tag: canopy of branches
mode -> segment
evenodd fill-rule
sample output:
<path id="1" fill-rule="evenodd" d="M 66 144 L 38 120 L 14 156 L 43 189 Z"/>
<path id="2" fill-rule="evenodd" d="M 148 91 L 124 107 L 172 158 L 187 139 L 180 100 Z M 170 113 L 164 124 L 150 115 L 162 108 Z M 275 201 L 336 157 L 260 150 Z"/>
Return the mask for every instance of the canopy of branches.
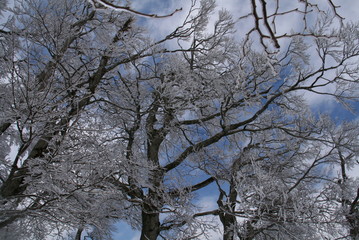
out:
<path id="1" fill-rule="evenodd" d="M 0 239 L 111 239 L 114 225 L 121 220 L 140 233 L 140 240 L 173 239 L 214 239 L 219 237 L 225 240 L 300 239 L 359 239 L 359 179 L 353 173 L 359 162 L 359 121 L 323 114 L 317 101 L 329 103 L 355 116 L 359 95 L 359 23 L 346 21 L 333 0 L 318 1 L 237 0 L 248 12 L 233 16 L 226 10 L 219 10 L 214 0 L 184 1 L 162 15 L 159 9 L 144 11 L 136 8 L 137 1 L 93 0 L 17 0 L 0 3 L 1 22 L 0 29 Z M 152 25 L 171 21 L 171 28 L 165 35 Z M 298 19 L 293 29 L 287 29 L 283 22 Z M 205 197 L 213 199 L 210 209 L 202 204 Z"/>

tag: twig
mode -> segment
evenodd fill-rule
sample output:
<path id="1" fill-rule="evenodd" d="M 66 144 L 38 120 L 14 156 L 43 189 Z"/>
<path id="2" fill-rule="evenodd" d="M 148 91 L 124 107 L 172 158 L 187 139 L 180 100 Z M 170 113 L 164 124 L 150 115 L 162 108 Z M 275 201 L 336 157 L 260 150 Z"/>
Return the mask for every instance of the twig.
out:
<path id="1" fill-rule="evenodd" d="M 105 0 L 90 0 L 95 8 L 100 8 L 95 5 L 102 5 L 103 7 L 108 8 L 115 10 L 120 10 L 125 11 L 139 15 L 144 17 L 157 18 L 164 18 L 172 16 L 177 12 L 181 11 L 183 9 L 181 8 L 175 10 L 171 13 L 167 15 L 161 15 L 153 14 L 149 14 L 134 10 L 129 7 L 123 6 L 119 6 L 109 2 Z"/>

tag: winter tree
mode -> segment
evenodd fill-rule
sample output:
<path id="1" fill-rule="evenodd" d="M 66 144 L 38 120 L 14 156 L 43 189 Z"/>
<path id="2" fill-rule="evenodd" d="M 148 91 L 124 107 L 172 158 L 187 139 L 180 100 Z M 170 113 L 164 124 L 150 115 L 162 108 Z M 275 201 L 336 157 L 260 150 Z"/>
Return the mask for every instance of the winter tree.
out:
<path id="1" fill-rule="evenodd" d="M 44 239 L 50 236 L 80 239 L 86 234 L 92 239 L 109 239 L 115 222 L 122 220 L 141 232 L 140 240 L 171 239 L 213 239 L 213 231 L 222 234 L 223 239 L 355 239 L 359 237 L 358 180 L 349 173 L 358 163 L 358 122 L 339 122 L 311 107 L 307 100 L 308 96 L 317 96 L 338 101 L 341 107 L 354 110 L 358 94 L 359 24 L 345 21 L 333 0 L 321 2 L 301 1 L 287 5 L 282 1 L 253 0 L 241 3 L 249 7 L 249 13 L 232 17 L 227 10 L 217 10 L 214 0 L 191 1 L 188 10 L 179 8 L 163 15 L 135 10 L 129 1 L 81 0 L 71 1 L 67 0 L 17 1 L 6 9 L 9 14 L 0 31 L 1 54 L 0 117 L 1 148 L 0 157 L 1 197 L 0 236 L 5 239 Z M 153 40 L 142 19 L 162 21 L 183 12 L 184 18 L 167 35 Z M 208 188 L 216 198 L 216 208 L 203 210 L 197 200 Z M 281 22 L 292 17 L 299 17 L 301 29 L 281 30 Z"/>

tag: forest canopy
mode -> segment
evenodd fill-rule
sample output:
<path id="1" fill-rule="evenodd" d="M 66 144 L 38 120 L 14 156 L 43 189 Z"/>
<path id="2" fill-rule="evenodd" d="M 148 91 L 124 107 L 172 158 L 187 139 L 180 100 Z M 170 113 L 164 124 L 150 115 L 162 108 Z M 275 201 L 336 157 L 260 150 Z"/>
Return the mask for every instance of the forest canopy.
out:
<path id="1" fill-rule="evenodd" d="M 9 0 L 0 2 L 0 183 L 0 239 L 112 239 L 115 225 L 124 222 L 140 233 L 139 240 L 182 239 L 264 240 L 269 239 L 359 239 L 359 181 L 358 177 L 359 129 L 357 112 L 359 96 L 359 22 L 350 21 L 337 0 L 314 1 L 252 0 L 232 0 L 243 8 L 237 13 L 227 10 L 213 0 L 186 0 L 161 10 L 155 7 L 141 8 L 141 1 L 119 0 Z M 201 199 L 211 196 L 211 208 L 201 205 Z M 337 108 L 328 113 L 322 109 L 330 105 Z"/>

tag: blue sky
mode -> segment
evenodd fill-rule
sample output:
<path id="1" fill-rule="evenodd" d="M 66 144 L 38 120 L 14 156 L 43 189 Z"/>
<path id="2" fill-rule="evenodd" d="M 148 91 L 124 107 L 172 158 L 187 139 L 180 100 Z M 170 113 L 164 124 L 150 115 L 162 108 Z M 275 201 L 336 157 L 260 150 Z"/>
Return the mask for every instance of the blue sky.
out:
<path id="1" fill-rule="evenodd" d="M 114 231 L 113 234 L 113 239 L 120 240 L 135 240 L 139 239 L 140 235 L 140 232 L 133 229 L 127 224 L 125 222 L 121 222 L 117 224 L 116 225 L 117 231 Z"/>

